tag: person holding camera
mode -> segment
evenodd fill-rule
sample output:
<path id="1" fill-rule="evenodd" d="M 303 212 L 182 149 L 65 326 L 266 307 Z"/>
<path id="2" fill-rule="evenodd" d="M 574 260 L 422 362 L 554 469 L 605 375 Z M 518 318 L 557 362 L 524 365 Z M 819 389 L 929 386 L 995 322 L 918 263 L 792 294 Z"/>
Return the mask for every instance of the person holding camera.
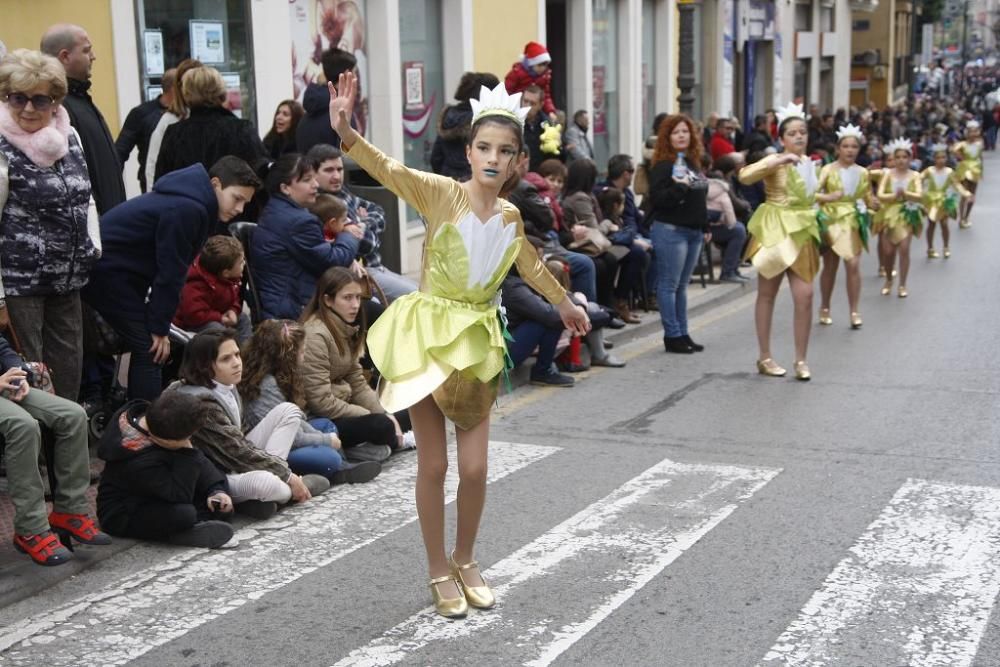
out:
<path id="1" fill-rule="evenodd" d="M 6 460 L 8 488 L 15 509 L 13 542 L 15 547 L 41 565 L 53 566 L 67 562 L 73 555 L 52 531 L 56 530 L 67 540 L 71 537 L 82 544 L 105 545 L 112 543 L 107 535 L 99 531 L 88 514 L 88 504 L 85 494 L 89 484 L 89 468 L 87 416 L 82 407 L 74 402 L 30 387 L 33 371 L 4 339 L 0 336 L 0 433 Z M 53 491 L 53 512 L 46 514 L 45 493 L 38 463 L 42 435 L 41 426 L 54 438 L 54 460 L 46 462 L 55 470 L 56 487 Z"/>
<path id="2" fill-rule="evenodd" d="M 109 423 L 99 446 L 99 456 L 107 462 L 98 488 L 97 509 L 102 526 L 114 535 L 164 542 L 190 547 L 219 548 L 233 538 L 233 527 L 227 522 L 232 515 L 233 505 L 226 476 L 198 449 L 192 447 L 191 436 L 202 427 L 208 416 L 207 408 L 197 397 L 178 392 L 166 392 L 153 402 L 133 401 L 122 408 Z"/>

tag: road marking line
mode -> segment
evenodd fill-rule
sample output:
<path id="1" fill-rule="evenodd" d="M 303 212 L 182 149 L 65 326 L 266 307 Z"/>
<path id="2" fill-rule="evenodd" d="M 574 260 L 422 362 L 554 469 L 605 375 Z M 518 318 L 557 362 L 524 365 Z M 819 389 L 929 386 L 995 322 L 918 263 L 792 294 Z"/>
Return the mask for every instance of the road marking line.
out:
<path id="1" fill-rule="evenodd" d="M 135 659 L 149 651 L 331 563 L 417 520 L 413 490 L 416 473 L 416 456 L 387 467 L 376 483 L 339 487 L 304 506 L 289 508 L 271 520 L 252 524 L 238 550 L 215 551 L 188 549 L 160 564 L 134 574 L 112 586 L 14 624 L 0 631 L 0 662 L 4 665 L 119 665 Z M 491 483 L 559 451 L 554 447 L 491 442 L 489 479 Z M 446 487 L 446 501 L 454 501 L 457 485 L 456 475 L 449 475 Z M 204 603 L 214 595 L 219 596 L 214 604 Z"/>
<path id="2" fill-rule="evenodd" d="M 972 664 L 1000 587 L 1000 489 L 908 480 L 801 610 L 799 616 L 783 633 L 759 665 L 807 667 L 836 664 L 906 665 L 910 667 L 962 667 Z"/>
<path id="3" fill-rule="evenodd" d="M 500 599 L 497 608 L 483 612 L 472 611 L 464 621 L 447 621 L 428 607 L 337 662 L 335 667 L 380 667 L 404 661 L 408 664 L 429 664 L 442 656 L 503 655 L 503 663 L 547 666 L 630 599 L 631 597 L 781 471 L 773 469 L 675 463 L 667 458 L 491 567 L 485 574 Z M 431 644 L 434 655 L 418 653 Z"/>

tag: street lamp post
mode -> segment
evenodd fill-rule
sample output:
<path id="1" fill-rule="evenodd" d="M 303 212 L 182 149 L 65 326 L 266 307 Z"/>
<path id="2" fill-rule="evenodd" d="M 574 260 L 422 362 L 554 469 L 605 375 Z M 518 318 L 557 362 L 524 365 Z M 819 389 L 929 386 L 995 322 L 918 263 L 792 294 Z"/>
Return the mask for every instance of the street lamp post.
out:
<path id="1" fill-rule="evenodd" d="M 678 98 L 679 109 L 682 114 L 693 115 L 695 97 L 692 91 L 696 83 L 694 53 L 695 48 L 694 17 L 695 8 L 700 0 L 678 0 L 679 22 L 679 47 L 678 76 L 677 81 L 680 92 Z"/>

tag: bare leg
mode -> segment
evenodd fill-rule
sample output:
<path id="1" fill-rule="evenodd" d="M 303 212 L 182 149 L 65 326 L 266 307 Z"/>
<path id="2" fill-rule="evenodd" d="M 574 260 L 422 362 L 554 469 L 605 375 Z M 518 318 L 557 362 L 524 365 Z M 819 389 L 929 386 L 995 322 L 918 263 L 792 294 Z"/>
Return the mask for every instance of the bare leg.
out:
<path id="1" fill-rule="evenodd" d="M 759 360 L 771 358 L 770 340 L 775 300 L 781 284 L 784 274 L 771 278 L 758 277 L 758 288 L 755 306 L 755 323 L 759 349 Z"/>
<path id="2" fill-rule="evenodd" d="M 839 266 L 840 258 L 832 249 L 826 249 L 823 253 L 823 266 L 820 279 L 821 295 L 821 310 L 829 310 L 837 273 Z"/>
<path id="3" fill-rule="evenodd" d="M 974 203 L 963 197 L 961 201 L 960 208 L 961 216 L 960 216 L 962 224 L 967 224 Z M 972 194 L 975 194 L 977 189 L 978 184 L 967 180 L 963 182 L 965 186 Z"/>
<path id="4" fill-rule="evenodd" d="M 850 312 L 854 313 L 858 312 L 858 306 L 860 297 L 861 285 L 861 260 L 860 256 L 856 256 L 849 260 L 845 260 L 847 290 Z"/>
<path id="5" fill-rule="evenodd" d="M 891 268 L 889 265 L 889 243 L 884 232 L 878 235 L 878 242 L 877 246 L 880 265 L 885 278 L 891 277 Z"/>
<path id="6" fill-rule="evenodd" d="M 444 544 L 444 484 L 448 466 L 447 453 L 447 442 L 443 415 L 431 396 L 427 396 L 409 409 L 412 424 L 417 445 L 417 462 L 416 501 L 418 516 L 427 557 L 430 579 L 450 574 Z M 459 591 L 456 584 L 450 582 L 438 586 L 439 592 L 446 598 L 458 597 Z"/>
<path id="7" fill-rule="evenodd" d="M 488 445 L 490 421 L 488 417 L 470 430 L 456 429 L 458 444 L 458 462 L 460 480 L 457 498 L 457 508 L 458 516 L 455 553 L 455 560 L 459 565 L 468 563 L 474 560 L 474 547 L 486 498 L 488 459 Z M 471 586 L 480 586 L 482 582 L 478 572 L 474 569 L 463 572 L 467 584 Z"/>
<path id="8" fill-rule="evenodd" d="M 934 220 L 928 218 L 927 233 L 927 240 L 928 252 L 932 251 L 934 247 L 934 241 L 935 231 L 937 224 Z"/>
<path id="9" fill-rule="evenodd" d="M 949 221 L 946 216 L 940 223 L 941 229 L 942 242 L 945 249 L 949 249 L 950 237 Z"/>
<path id="10" fill-rule="evenodd" d="M 910 247 L 913 236 L 908 236 L 900 242 L 898 250 L 899 254 L 899 285 L 904 288 L 907 284 L 907 279 L 910 266 Z"/>
<path id="11" fill-rule="evenodd" d="M 892 273 L 895 268 L 895 262 L 896 248 L 891 242 L 885 233 L 882 237 L 883 265 L 886 271 L 885 284 L 883 288 L 883 293 L 888 294 L 886 289 L 891 288 L 892 282 Z"/>
<path id="12" fill-rule="evenodd" d="M 811 327 L 811 316 L 813 297 L 813 286 L 811 282 L 807 282 L 793 272 L 787 271 L 794 305 L 794 325 L 795 361 L 805 361 L 807 357 L 808 344 Z"/>

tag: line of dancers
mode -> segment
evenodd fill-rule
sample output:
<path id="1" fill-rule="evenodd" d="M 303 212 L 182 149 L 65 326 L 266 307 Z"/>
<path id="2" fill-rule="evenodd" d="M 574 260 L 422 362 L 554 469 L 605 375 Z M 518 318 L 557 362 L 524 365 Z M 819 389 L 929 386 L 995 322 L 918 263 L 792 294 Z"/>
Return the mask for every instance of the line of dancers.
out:
<path id="1" fill-rule="evenodd" d="M 944 259 L 951 257 L 949 220 L 958 219 L 961 228 L 968 228 L 976 190 L 983 173 L 982 156 L 984 144 L 979 123 L 971 120 L 966 126 L 965 139 L 950 147 L 942 143 L 932 148 L 933 164 L 920 172 L 912 170 L 913 146 L 908 139 L 898 139 L 886 145 L 886 168 L 868 170 L 855 163 L 864 141 L 861 129 L 850 124 L 837 130 L 837 160 L 819 169 L 806 152 L 808 132 L 802 105 L 790 104 L 777 112 L 782 151 L 743 168 L 738 177 L 745 185 L 763 181 L 767 198 L 748 223 L 751 240 L 746 255 L 758 271 L 759 283 L 754 315 L 759 351 L 756 367 L 760 374 L 780 378 L 788 372 L 771 357 L 770 340 L 775 300 L 783 280 L 787 275 L 794 304 L 793 330 L 795 351 L 794 376 L 803 382 L 812 379 L 806 359 L 812 319 L 813 281 L 820 272 L 819 324 L 832 326 L 831 299 L 841 259 L 845 265 L 850 328 L 856 330 L 863 326 L 859 305 L 861 286 L 860 259 L 862 251 L 868 250 L 870 236 L 876 236 L 883 295 L 889 295 L 898 276 L 897 297 L 907 298 L 911 243 L 927 225 L 928 259 L 941 258 L 934 246 L 936 228 L 940 228 Z M 958 160 L 955 170 L 948 166 L 950 152 Z"/>

